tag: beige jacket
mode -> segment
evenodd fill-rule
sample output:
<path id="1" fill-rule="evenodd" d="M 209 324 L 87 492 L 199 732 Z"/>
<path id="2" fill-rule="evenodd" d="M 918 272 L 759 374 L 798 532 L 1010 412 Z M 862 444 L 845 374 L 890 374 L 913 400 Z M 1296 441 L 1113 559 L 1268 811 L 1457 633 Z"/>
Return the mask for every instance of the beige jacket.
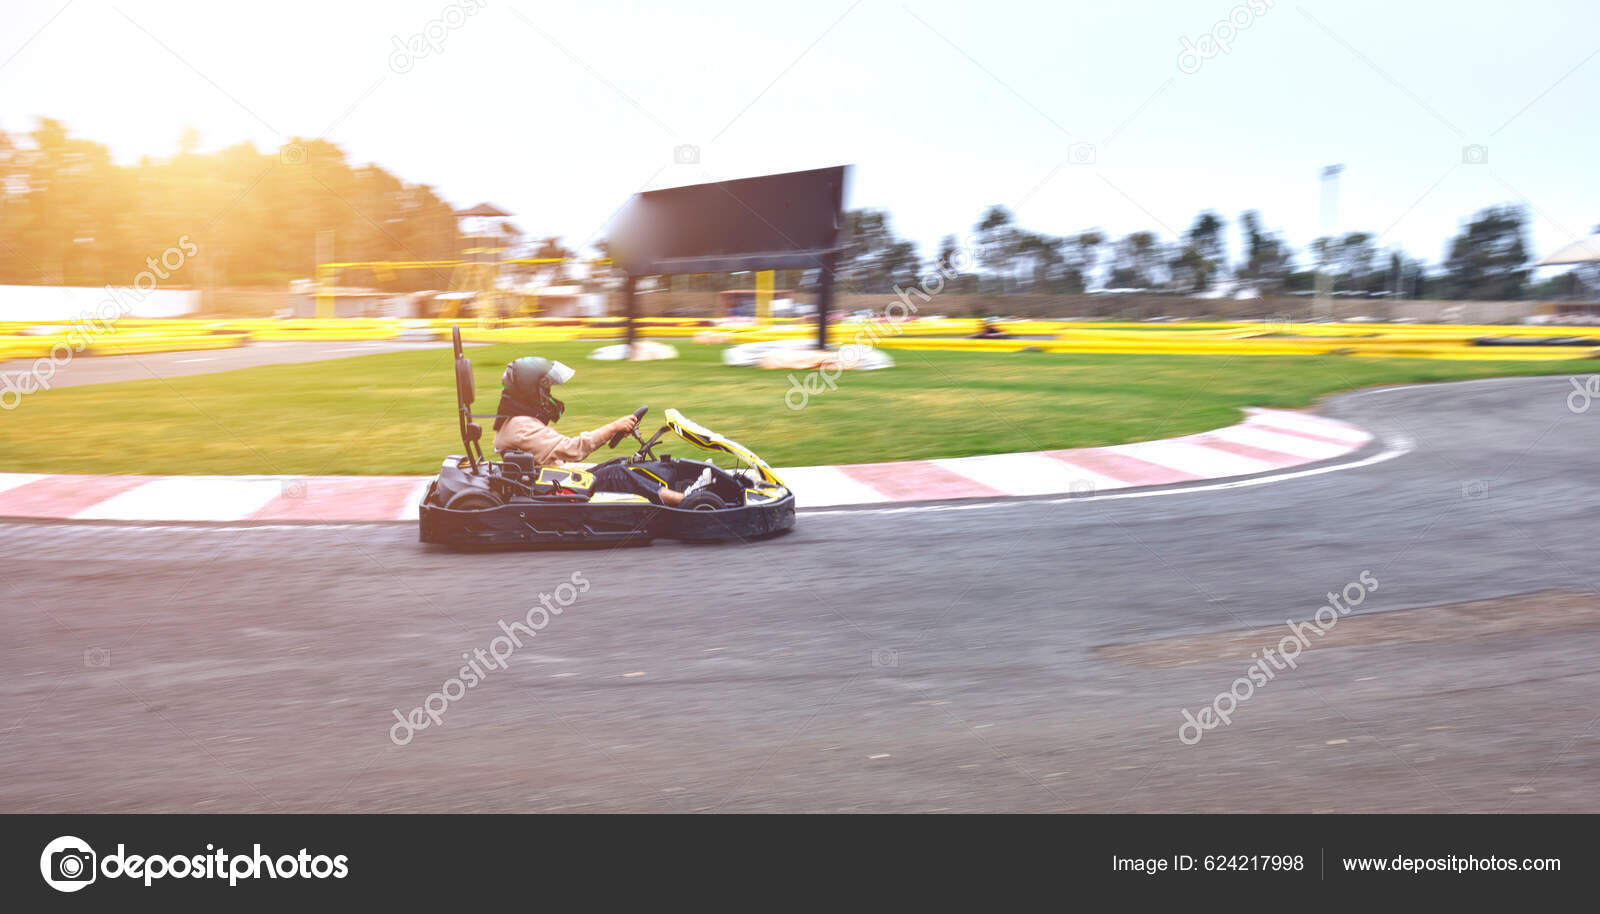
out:
<path id="1" fill-rule="evenodd" d="M 550 465 L 568 461 L 581 461 L 605 443 L 604 428 L 591 430 L 574 437 L 564 436 L 549 426 L 530 416 L 516 416 L 508 419 L 494 436 L 493 446 L 496 451 L 520 450 L 531 453 L 539 465 Z"/>

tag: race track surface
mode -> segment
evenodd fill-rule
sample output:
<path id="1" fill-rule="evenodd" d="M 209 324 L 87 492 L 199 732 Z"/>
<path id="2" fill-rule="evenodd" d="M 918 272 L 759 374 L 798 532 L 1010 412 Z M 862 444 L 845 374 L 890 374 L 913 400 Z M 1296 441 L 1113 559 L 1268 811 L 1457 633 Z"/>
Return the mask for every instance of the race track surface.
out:
<path id="1" fill-rule="evenodd" d="M 1595 569 L 1600 411 L 1569 411 L 1567 378 L 1545 378 L 1370 391 L 1333 398 L 1323 410 L 1380 434 L 1394 458 L 1262 485 L 1127 498 L 984 502 L 803 513 L 795 533 L 763 543 L 465 555 L 420 546 L 405 526 L 180 528 L 10 524 L 0 528 L 0 694 L 0 809 L 7 812 L 220 811 L 1600 811 L 1600 606 Z M 1271 645 L 1365 572 L 1377 583 L 1360 607 L 1191 747 L 1178 738 L 1184 708 L 1197 712 L 1242 676 L 1258 646 Z M 540 598 L 576 576 L 589 588 L 405 746 L 391 743 L 392 709 L 414 709 Z M 1528 594 L 1532 599 L 1412 612 L 1417 609 Z"/>

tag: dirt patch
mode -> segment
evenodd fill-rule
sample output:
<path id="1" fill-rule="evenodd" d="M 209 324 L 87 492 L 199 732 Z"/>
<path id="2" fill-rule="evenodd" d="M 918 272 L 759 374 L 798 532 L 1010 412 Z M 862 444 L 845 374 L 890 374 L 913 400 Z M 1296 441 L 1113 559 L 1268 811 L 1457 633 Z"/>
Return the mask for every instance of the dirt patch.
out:
<path id="1" fill-rule="evenodd" d="M 1306 631 L 1307 650 L 1403 643 L 1424 643 L 1461 640 L 1503 634 L 1541 633 L 1600 626 L 1600 598 L 1593 594 L 1547 591 L 1499 599 L 1449 604 L 1416 609 L 1347 615 L 1318 636 L 1314 622 Z M 1253 654 L 1294 635 L 1286 624 L 1262 628 L 1176 637 L 1149 641 L 1101 646 L 1095 653 L 1104 658 L 1147 668 L 1172 668 L 1228 661 L 1248 661 Z"/>

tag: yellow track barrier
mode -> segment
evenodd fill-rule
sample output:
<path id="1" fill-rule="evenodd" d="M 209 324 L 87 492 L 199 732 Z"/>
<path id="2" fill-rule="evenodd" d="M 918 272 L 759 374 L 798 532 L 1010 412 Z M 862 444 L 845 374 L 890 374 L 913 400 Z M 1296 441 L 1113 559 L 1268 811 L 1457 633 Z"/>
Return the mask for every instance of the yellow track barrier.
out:
<path id="1" fill-rule="evenodd" d="M 1557 336 L 1600 340 L 1600 328 L 1514 325 L 1340 324 L 1294 324 L 1282 322 L 1171 322 L 1015 320 L 989 323 L 1012 336 L 1004 339 L 972 339 L 984 322 L 965 318 L 933 318 L 900 323 L 844 321 L 833 324 L 830 337 L 839 345 L 859 341 L 889 349 L 1007 353 L 1025 350 L 1106 354 L 1309 355 L 1470 360 L 1556 360 L 1600 357 L 1600 346 L 1538 345 Z M 124 319 L 108 323 L 0 322 L 0 360 L 48 357 L 65 344 L 76 354 L 120 354 L 229 348 L 253 341 L 344 341 L 385 340 L 422 334 L 444 340 L 458 324 L 466 342 L 523 344 L 621 339 L 625 331 L 618 318 L 514 318 L 479 322 L 443 319 L 362 318 L 259 319 Z M 811 324 L 791 319 L 719 325 L 707 318 L 642 318 L 637 329 L 643 338 L 705 339 L 722 343 L 809 339 L 814 332 Z M 1527 341 L 1527 345 L 1474 345 L 1485 337 Z"/>

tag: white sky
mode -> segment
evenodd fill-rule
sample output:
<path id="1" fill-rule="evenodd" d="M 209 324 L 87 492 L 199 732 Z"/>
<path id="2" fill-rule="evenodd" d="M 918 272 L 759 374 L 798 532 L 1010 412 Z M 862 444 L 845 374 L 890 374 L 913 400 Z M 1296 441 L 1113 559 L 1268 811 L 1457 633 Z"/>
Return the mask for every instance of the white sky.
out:
<path id="1" fill-rule="evenodd" d="M 1523 200 L 1534 211 L 1534 251 L 1547 254 L 1600 223 L 1596 162 L 1600 141 L 1593 101 L 1600 92 L 1600 5 L 1592 2 L 1255 2 L 1262 12 L 1224 1 L 1104 3 L 832 0 L 790 5 L 692 0 L 652 3 L 487 0 L 404 73 L 391 70 L 392 37 L 418 34 L 456 5 L 433 0 L 362 3 L 0 0 L 0 128 L 25 131 L 42 115 L 63 119 L 75 134 L 108 143 L 120 161 L 172 153 L 182 127 L 196 125 L 208 150 L 247 139 L 268 150 L 292 135 L 327 135 L 359 163 L 374 161 L 405 179 L 433 184 L 458 207 L 489 200 L 513 212 L 529 235 L 561 234 L 572 245 L 592 236 L 630 193 L 643 189 L 842 163 L 857 164 L 850 205 L 888 207 L 897 229 L 931 255 L 942 233 L 964 234 L 989 203 L 1013 205 L 1025 227 L 1061 235 L 1096 226 L 1115 236 L 1151 228 L 1170 238 L 1207 206 L 1224 214 L 1235 250 L 1237 213 L 1255 207 L 1299 249 L 1320 232 L 1318 170 L 1343 162 L 1339 229 L 1372 231 L 1433 263 L 1462 219 L 1485 205 Z M 1235 10 L 1244 22 L 1227 53 L 1179 66 L 1180 38 L 1194 41 Z M 677 144 L 700 146 L 700 165 L 674 164 Z M 1093 144 L 1093 163 L 1071 164 L 1073 143 Z M 1463 163 L 1467 144 L 1487 147 L 1487 164 Z"/>

